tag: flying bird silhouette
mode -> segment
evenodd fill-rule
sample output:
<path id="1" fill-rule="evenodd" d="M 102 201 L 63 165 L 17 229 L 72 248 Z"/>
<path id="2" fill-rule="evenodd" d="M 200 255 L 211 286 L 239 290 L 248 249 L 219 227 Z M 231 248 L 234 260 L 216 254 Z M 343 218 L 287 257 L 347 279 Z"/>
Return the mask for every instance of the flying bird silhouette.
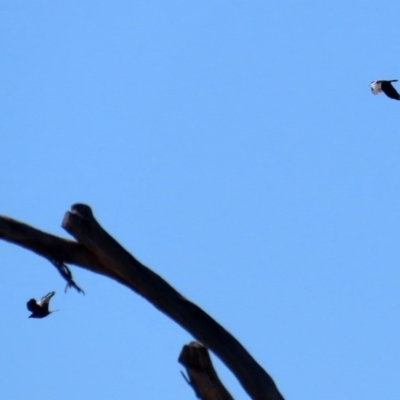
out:
<path id="1" fill-rule="evenodd" d="M 55 296 L 55 291 L 50 292 L 41 298 L 41 300 L 37 301 L 33 298 L 31 299 L 27 302 L 27 306 L 28 310 L 32 313 L 29 317 L 30 318 L 43 318 L 53 312 L 57 311 L 59 310 L 49 311 L 49 304 L 51 297 Z"/>
<path id="2" fill-rule="evenodd" d="M 378 94 L 382 92 L 386 94 L 388 97 L 396 100 L 400 100 L 400 96 L 398 92 L 396 90 L 391 83 L 393 82 L 397 82 L 399 80 L 378 80 L 371 82 L 370 87 L 372 91 L 373 94 Z"/>

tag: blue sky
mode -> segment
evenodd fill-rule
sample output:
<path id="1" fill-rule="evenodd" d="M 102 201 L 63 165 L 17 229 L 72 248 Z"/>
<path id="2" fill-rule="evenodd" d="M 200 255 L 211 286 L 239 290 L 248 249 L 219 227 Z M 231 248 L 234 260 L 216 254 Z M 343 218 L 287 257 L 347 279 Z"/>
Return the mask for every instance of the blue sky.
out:
<path id="1" fill-rule="evenodd" d="M 397 1 L 367 1 L 359 2 L 210 2 L 127 2 L 46 2 L 2 1 L 0 5 L 0 184 L 2 189 L 0 212 L 49 232 L 68 237 L 60 226 L 64 214 L 75 202 L 89 203 L 101 224 L 134 255 L 211 315 L 235 336 L 270 373 L 286 399 L 354 399 L 399 398 L 400 304 L 400 211 L 399 102 L 371 94 L 368 84 L 375 79 L 400 79 L 400 5 Z M 2 280 L 0 367 L 2 374 L 2 399 L 72 398 L 121 399 L 189 399 L 195 396 L 182 378 L 177 360 L 181 347 L 192 340 L 191 336 L 134 293 L 112 281 L 74 267 L 73 274 L 87 294 L 63 293 L 64 283 L 51 265 L 38 256 L 5 242 L 0 242 Z M 39 297 L 55 289 L 52 307 L 61 311 L 43 320 L 30 320 L 24 303 L 31 297 Z M 220 376 L 236 400 L 247 397 L 233 376 L 214 358 Z"/>

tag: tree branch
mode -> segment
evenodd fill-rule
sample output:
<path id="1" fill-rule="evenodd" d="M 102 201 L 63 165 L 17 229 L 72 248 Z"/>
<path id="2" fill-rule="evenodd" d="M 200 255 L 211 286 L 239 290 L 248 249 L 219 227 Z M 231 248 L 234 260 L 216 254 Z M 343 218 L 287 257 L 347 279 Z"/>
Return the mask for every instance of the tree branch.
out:
<path id="1" fill-rule="evenodd" d="M 81 267 L 90 271 L 107 276 L 126 286 L 130 287 L 125 281 L 114 275 L 110 272 L 98 261 L 94 255 L 83 246 L 76 242 L 53 235 L 49 234 L 6 216 L 0 216 L 0 239 L 10 242 L 32 251 L 48 260 L 56 260 Z"/>
<path id="2" fill-rule="evenodd" d="M 234 337 L 199 307 L 182 296 L 171 286 L 158 275 L 143 265 L 130 254 L 103 229 L 95 219 L 90 208 L 82 204 L 75 204 L 65 216 L 61 226 L 76 239 L 78 243 L 51 235 L 6 217 L 0 217 L 0 238 L 20 245 L 44 257 L 76 265 L 110 277 L 133 290 L 144 297 L 157 308 L 171 318 L 217 355 L 234 374 L 250 397 L 255 400 L 284 400 L 273 380 Z"/>
<path id="3" fill-rule="evenodd" d="M 190 344 L 183 347 L 178 360 L 186 368 L 189 379 L 184 376 L 185 379 L 195 392 L 196 396 L 200 399 L 205 400 L 233 400 L 233 398 L 221 382 L 212 364 L 211 359 L 206 347 L 197 342 L 191 342 Z"/>

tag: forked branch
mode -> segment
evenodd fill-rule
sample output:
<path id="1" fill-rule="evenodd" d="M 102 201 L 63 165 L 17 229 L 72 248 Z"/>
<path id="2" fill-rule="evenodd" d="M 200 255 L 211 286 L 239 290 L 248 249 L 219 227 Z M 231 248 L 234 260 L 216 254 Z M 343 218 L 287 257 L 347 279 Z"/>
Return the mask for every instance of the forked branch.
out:
<path id="1" fill-rule="evenodd" d="M 197 340 L 217 355 L 234 374 L 250 397 L 255 400 L 284 400 L 273 380 L 236 339 L 219 324 L 195 304 L 184 297 L 158 275 L 139 262 L 105 231 L 95 219 L 91 210 L 87 205 L 76 204 L 66 214 L 61 226 L 75 238 L 76 242 L 60 238 L 46 233 L 19 222 L 6 217 L 0 217 L 0 238 L 19 245 L 32 251 L 48 259 L 52 259 L 63 263 L 76 265 L 109 277 L 128 287 L 145 298 L 157 308 L 168 316 L 189 332 Z"/>
<path id="2" fill-rule="evenodd" d="M 211 359 L 206 347 L 197 342 L 192 342 L 189 344 L 184 346 L 178 359 L 181 364 L 185 366 L 188 376 L 183 375 L 188 384 L 192 387 L 197 397 L 203 400 L 233 400 L 233 398 L 221 382 L 218 377 L 212 364 Z"/>

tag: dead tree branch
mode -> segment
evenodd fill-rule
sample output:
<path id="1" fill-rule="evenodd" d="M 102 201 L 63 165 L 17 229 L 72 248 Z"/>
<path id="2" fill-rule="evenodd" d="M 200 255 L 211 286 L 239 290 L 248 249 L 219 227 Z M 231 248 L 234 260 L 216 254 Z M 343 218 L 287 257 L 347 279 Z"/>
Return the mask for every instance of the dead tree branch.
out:
<path id="1" fill-rule="evenodd" d="M 199 399 L 206 400 L 233 400 L 233 398 L 221 382 L 217 375 L 215 370 L 212 364 L 211 359 L 206 347 L 197 342 L 192 342 L 188 345 L 185 345 L 182 350 L 178 359 L 181 364 L 185 366 L 189 379 L 184 376 L 185 379 L 192 388 Z"/>
<path id="2" fill-rule="evenodd" d="M 77 242 L 64 239 L 46 233 L 6 217 L 0 217 L 0 238 L 19 245 L 32 251 L 46 258 L 69 264 L 73 264 L 107 276 L 130 288 L 145 298 L 157 308 L 176 322 L 217 355 L 234 374 L 250 397 L 255 400 L 284 400 L 274 382 L 265 370 L 261 367 L 235 338 L 199 307 L 181 295 L 171 286 L 159 276 L 138 261 L 105 231 L 95 219 L 89 206 L 81 204 L 76 204 L 66 214 L 61 226 L 77 240 Z"/>

